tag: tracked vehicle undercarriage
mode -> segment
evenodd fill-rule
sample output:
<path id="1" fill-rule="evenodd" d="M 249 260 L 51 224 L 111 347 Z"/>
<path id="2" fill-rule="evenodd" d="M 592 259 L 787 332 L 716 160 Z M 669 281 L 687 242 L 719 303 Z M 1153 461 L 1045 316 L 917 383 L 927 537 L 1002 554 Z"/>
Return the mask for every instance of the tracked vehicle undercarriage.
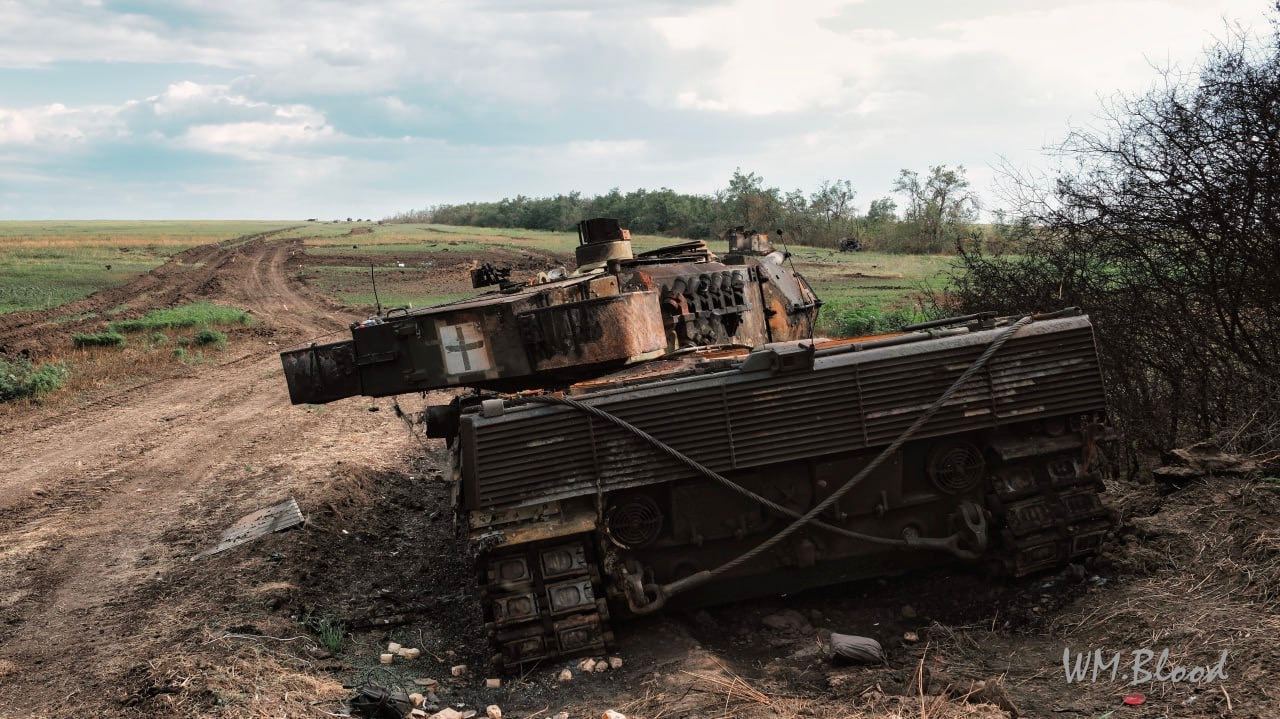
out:
<path id="1" fill-rule="evenodd" d="M 672 606 L 718 602 L 885 574 L 932 562 L 963 560 L 1015 577 L 1058 566 L 1094 553 L 1111 525 L 1094 459 L 1096 442 L 1104 431 L 1104 398 L 1091 324 L 1079 313 L 1003 319 L 977 315 L 934 322 L 891 335 L 853 340 L 809 340 L 793 333 L 808 320 L 803 277 L 759 275 L 783 266 L 780 259 L 755 273 L 718 304 L 741 317 L 691 313 L 658 303 L 668 345 L 654 357 L 592 371 L 558 373 L 531 391 L 532 377 L 510 384 L 492 377 L 460 382 L 480 389 L 426 413 L 427 432 L 449 442 L 458 522 L 473 548 L 495 663 L 509 667 L 559 656 L 601 652 L 612 642 L 611 621 Z M 732 326 L 740 340 L 703 347 L 677 325 L 702 318 L 719 338 Z M 784 285 L 802 301 L 768 311 L 762 284 Z M 292 390 L 324 375 L 295 376 L 306 350 L 284 355 Z M 691 266 L 667 266 L 663 283 L 701 274 Z M 408 353 L 407 372 L 425 367 L 422 350 L 409 346 Z M 439 364 L 448 365 L 448 350 L 427 341 Z M 537 362 L 527 335 L 522 362 Z M 354 367 L 362 356 L 357 328 Z M 782 341 L 770 341 L 774 323 Z"/>

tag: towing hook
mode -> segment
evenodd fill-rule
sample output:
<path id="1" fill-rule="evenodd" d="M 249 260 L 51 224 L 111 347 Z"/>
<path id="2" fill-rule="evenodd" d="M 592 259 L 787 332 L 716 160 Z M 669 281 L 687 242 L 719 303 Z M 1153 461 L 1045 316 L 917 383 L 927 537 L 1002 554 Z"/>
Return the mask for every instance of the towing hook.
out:
<path id="1" fill-rule="evenodd" d="M 973 544 L 978 552 L 984 551 L 988 545 L 988 526 L 985 512 L 983 508 L 970 502 L 964 502 L 959 505 L 961 517 L 972 536 Z"/>
<path id="2" fill-rule="evenodd" d="M 643 585 L 644 598 L 648 601 L 638 606 L 631 592 L 625 592 L 630 611 L 638 615 L 647 615 L 661 610 L 666 604 L 668 596 L 663 585 L 652 583 Z"/>

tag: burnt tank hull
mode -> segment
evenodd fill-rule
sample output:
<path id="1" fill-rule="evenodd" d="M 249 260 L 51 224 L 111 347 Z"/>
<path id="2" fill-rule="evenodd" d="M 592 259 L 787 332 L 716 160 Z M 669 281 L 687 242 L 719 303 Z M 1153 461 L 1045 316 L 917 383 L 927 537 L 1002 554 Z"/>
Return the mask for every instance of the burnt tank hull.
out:
<path id="1" fill-rule="evenodd" d="M 697 241 L 632 255 L 628 235 L 613 219 L 581 222 L 578 268 L 512 282 L 509 270 L 485 265 L 472 270 L 474 284 L 500 288 L 461 302 L 383 313 L 352 326 L 350 340 L 283 352 L 281 357 L 294 404 L 454 388 L 454 400 L 423 413 L 427 434 L 449 444 L 457 524 L 472 548 L 495 664 L 510 667 L 555 657 L 602 652 L 612 642 L 611 621 L 677 604 L 694 605 L 804 589 L 941 561 L 980 562 L 1011 576 L 1041 571 L 1094 554 L 1111 525 L 1094 460 L 1096 440 L 1105 434 L 1103 389 L 1091 324 L 1077 313 L 1005 321 L 986 314 L 934 321 L 890 335 L 848 340 L 812 339 L 819 300 L 765 235 L 735 231 L 722 258 Z"/>
<path id="2" fill-rule="evenodd" d="M 609 619 L 646 609 L 642 586 L 669 585 L 723 564 L 778 532 L 791 518 L 715 482 L 616 425 L 570 407 L 498 399 L 462 414 L 455 446 L 462 518 L 479 553 L 489 627 L 499 663 L 512 666 L 549 657 L 602 651 L 610 640 Z M 1105 402 L 1089 319 L 1077 316 L 1037 321 L 1023 328 L 918 434 L 821 516 L 825 524 L 898 543 L 880 545 L 809 526 L 747 564 L 672 600 L 671 604 L 697 605 L 900 572 L 905 568 L 958 558 L 986 563 L 1006 574 L 1023 575 L 1075 561 L 1095 552 L 1112 523 L 1100 500 L 1101 480 L 1091 463 Z M 729 480 L 798 514 L 813 507 L 865 466 L 957 378 L 1000 330 L 975 328 L 916 333 L 864 343 L 792 344 L 698 362 L 656 379 L 631 373 L 593 383 L 576 399 L 630 424 Z"/>

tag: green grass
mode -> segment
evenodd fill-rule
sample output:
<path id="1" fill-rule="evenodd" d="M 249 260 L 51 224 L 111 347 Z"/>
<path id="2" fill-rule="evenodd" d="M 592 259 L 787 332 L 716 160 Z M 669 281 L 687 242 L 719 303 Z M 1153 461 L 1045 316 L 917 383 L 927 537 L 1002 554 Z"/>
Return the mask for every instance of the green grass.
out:
<path id="1" fill-rule="evenodd" d="M 192 338 L 192 343 L 198 346 L 207 347 L 224 348 L 227 343 L 227 335 L 217 330 L 206 328 L 198 331 Z"/>
<path id="2" fill-rule="evenodd" d="M 69 370 L 62 363 L 47 363 L 37 366 L 24 359 L 7 360 L 0 356 L 0 401 L 9 401 L 27 398 L 37 398 L 61 387 L 69 375 Z"/>
<path id="3" fill-rule="evenodd" d="M 310 248 L 333 247 L 332 254 L 349 254 L 354 251 L 382 255 L 395 252 L 476 251 L 499 246 L 571 255 L 578 242 L 577 232 L 557 232 L 504 228 L 486 228 L 428 224 L 359 225 L 342 223 L 337 225 L 313 225 L 281 235 L 304 237 Z M 648 235 L 636 235 L 631 239 L 636 253 L 680 241 L 676 238 Z M 355 226 L 367 226 L 373 231 L 368 234 L 346 235 Z"/>
<path id="4" fill-rule="evenodd" d="M 315 635 L 319 644 L 332 654 L 337 654 L 345 644 L 346 630 L 345 624 L 340 620 L 309 613 L 301 620 L 301 624 Z"/>
<path id="5" fill-rule="evenodd" d="M 126 339 L 124 335 L 113 331 L 105 331 L 94 333 L 77 333 L 73 334 L 72 338 L 74 346 L 78 348 L 91 347 L 121 347 L 125 345 Z"/>
<path id="6" fill-rule="evenodd" d="M 176 307 L 154 310 L 139 318 L 112 322 L 109 326 L 113 331 L 124 332 L 153 331 L 158 330 L 197 327 L 247 325 L 253 321 L 248 312 L 235 308 L 203 302 Z"/>
<path id="7" fill-rule="evenodd" d="M 0 222 L 0 313 L 27 310 L 48 310 L 106 288 L 120 285 L 168 260 L 175 254 L 193 246 L 298 224 L 289 222 L 212 221 L 109 221 L 25 222 Z"/>
<path id="8" fill-rule="evenodd" d="M 930 319 L 927 303 L 921 303 L 921 297 L 931 290 L 941 290 L 945 285 L 945 277 L 956 258 L 946 255 L 911 255 L 867 252 L 845 253 L 820 248 L 790 246 L 796 269 L 808 279 L 823 302 L 817 329 L 821 335 L 843 337 L 894 331 L 903 325 Z"/>

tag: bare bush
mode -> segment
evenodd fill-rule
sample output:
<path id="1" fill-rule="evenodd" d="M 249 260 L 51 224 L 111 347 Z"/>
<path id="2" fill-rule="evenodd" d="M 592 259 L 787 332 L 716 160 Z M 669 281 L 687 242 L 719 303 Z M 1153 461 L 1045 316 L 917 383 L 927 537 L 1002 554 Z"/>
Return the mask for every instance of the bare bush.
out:
<path id="1" fill-rule="evenodd" d="M 1280 422 L 1280 246 L 1280 32 L 1259 39 L 1236 30 L 1210 50 L 1196 74 L 1163 73 L 1155 90 L 1111 102 L 1099 127 L 1072 132 L 1060 149 L 1067 166 L 1043 192 L 1024 180 L 1019 185 L 1022 221 L 1017 255 L 994 257 L 971 248 L 961 254 L 964 274 L 956 278 L 953 297 L 962 307 L 1016 311 L 1082 305 L 1094 318 L 1113 406 L 1135 453 L 1214 435 L 1234 442 L 1236 449 L 1256 452 L 1275 447 Z"/>

